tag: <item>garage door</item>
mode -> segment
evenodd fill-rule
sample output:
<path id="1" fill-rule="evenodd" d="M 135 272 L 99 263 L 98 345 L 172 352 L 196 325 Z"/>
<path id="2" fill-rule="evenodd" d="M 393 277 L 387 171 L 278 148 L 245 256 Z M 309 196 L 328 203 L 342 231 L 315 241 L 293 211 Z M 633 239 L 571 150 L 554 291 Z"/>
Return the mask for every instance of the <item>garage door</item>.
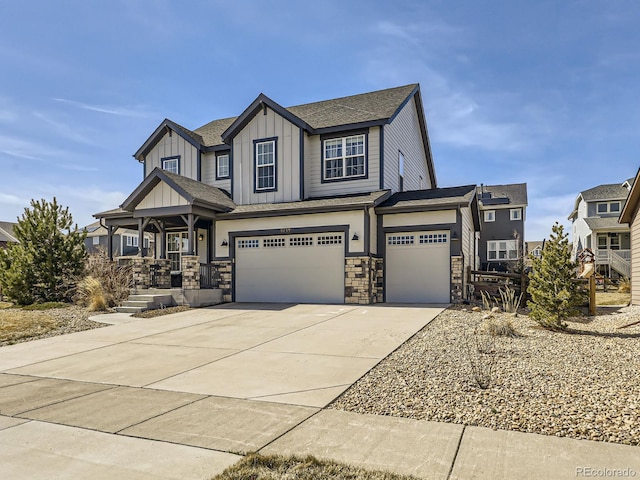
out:
<path id="1" fill-rule="evenodd" d="M 411 232 L 386 234 L 386 263 L 385 267 L 386 285 L 386 302 L 421 303 L 450 303 L 450 254 L 449 231 L 428 231 L 426 232 Z"/>
<path id="2" fill-rule="evenodd" d="M 289 302 L 312 303 L 344 303 L 344 260 L 345 256 L 344 233 L 330 233 L 270 236 L 266 237 L 244 237 L 236 239 L 235 252 L 236 302 Z"/>

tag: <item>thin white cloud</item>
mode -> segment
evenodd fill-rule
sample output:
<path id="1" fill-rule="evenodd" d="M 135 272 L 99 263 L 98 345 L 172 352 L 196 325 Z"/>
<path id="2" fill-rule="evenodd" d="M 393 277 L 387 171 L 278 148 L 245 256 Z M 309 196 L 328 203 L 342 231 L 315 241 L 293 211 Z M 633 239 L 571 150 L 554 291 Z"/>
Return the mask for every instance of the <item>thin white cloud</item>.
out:
<path id="1" fill-rule="evenodd" d="M 116 106 L 111 106 L 95 105 L 63 98 L 52 98 L 52 100 L 70 105 L 87 110 L 111 115 L 135 118 L 147 118 L 150 116 L 149 112 L 140 109 Z"/>
<path id="2" fill-rule="evenodd" d="M 51 148 L 46 148 L 38 143 L 27 140 L 21 138 L 4 135 L 0 135 L 0 153 L 17 158 L 29 160 L 42 161 L 46 159 L 55 156 L 56 153 L 62 153 Z"/>
<path id="3" fill-rule="evenodd" d="M 75 142 L 91 146 L 97 146 L 98 144 L 91 138 L 81 133 L 79 128 L 67 124 L 53 119 L 47 115 L 41 112 L 34 112 L 33 115 L 54 129 L 56 133 L 66 138 Z"/>

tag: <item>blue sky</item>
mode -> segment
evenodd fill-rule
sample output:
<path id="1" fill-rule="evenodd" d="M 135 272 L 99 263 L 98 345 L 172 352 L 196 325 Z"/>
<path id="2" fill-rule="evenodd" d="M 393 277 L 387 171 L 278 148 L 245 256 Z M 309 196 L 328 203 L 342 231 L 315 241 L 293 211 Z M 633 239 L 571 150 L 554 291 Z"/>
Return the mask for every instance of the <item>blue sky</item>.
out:
<path id="1" fill-rule="evenodd" d="M 555 219 L 565 222 L 578 192 L 602 183 L 617 183 L 634 176 L 640 164 L 640 3 L 634 0 L 538 1 L 376 1 L 201 1 L 113 0 L 109 2 L 24 0 L 4 3 L 0 24 L 0 220 L 14 221 L 33 198 L 56 198 L 70 209 L 78 225 L 92 223 L 91 213 L 117 207 L 142 180 L 142 167 L 131 156 L 165 117 L 194 129 L 213 119 L 239 115 L 261 91 L 284 107 L 418 82 L 422 91 L 439 186 L 527 182 L 529 198 L 526 238 L 533 241 L 547 236 Z"/>

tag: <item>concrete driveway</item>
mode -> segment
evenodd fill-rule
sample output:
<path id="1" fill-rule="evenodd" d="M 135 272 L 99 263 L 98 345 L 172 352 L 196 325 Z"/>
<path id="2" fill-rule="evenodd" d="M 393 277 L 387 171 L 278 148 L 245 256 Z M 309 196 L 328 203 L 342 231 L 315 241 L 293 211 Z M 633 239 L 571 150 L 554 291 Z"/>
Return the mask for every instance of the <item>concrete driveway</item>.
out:
<path id="1" fill-rule="evenodd" d="M 437 306 L 387 306 L 232 304 L 127 323 L 79 333 L 0 348 L 0 464 L 12 474 L 8 478 L 48 478 L 77 476 L 112 477 L 116 471 L 130 478 L 200 478 L 217 474 L 245 453 L 261 449 L 319 411 L 443 310 Z M 168 466 L 166 459 L 179 454 L 181 460 Z M 48 465 L 57 465 L 55 472 Z"/>

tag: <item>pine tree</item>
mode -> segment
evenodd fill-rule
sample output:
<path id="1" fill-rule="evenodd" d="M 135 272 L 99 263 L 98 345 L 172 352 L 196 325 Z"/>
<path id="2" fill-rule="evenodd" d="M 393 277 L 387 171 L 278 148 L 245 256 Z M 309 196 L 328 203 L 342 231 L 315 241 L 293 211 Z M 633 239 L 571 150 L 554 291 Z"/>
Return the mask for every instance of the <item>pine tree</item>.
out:
<path id="1" fill-rule="evenodd" d="M 20 243 L 10 245 L 5 251 L 0 250 L 0 282 L 5 294 L 21 305 L 50 301 L 69 301 L 74 279 L 82 273 L 87 255 L 84 245 L 86 232 L 78 230 L 77 225 L 72 229 L 72 217 L 68 209 L 60 206 L 54 197 L 53 202 L 32 200 L 30 209 L 26 208 L 14 229 L 15 236 Z"/>
<path id="2" fill-rule="evenodd" d="M 533 258 L 532 271 L 529 276 L 529 286 L 528 291 L 531 296 L 528 306 L 530 310 L 529 316 L 545 328 L 556 330 L 564 330 L 567 326 L 565 320 L 577 312 L 577 307 L 581 302 L 581 296 L 579 292 L 577 283 L 572 280 L 576 278 L 576 263 L 571 261 L 571 249 L 562 225 L 556 222 L 552 229 L 552 233 L 549 240 L 545 243 L 541 258 Z"/>

